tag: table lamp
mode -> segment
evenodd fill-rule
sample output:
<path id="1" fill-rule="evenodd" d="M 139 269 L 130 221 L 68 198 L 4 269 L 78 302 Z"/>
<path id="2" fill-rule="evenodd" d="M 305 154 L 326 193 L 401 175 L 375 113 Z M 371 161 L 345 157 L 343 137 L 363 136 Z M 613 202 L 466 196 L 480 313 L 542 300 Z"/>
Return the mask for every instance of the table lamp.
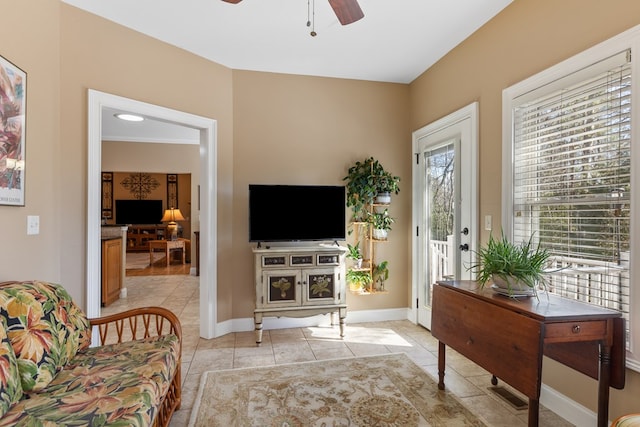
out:
<path id="1" fill-rule="evenodd" d="M 177 240 L 177 221 L 186 221 L 179 209 L 171 207 L 173 208 L 165 210 L 164 214 L 161 220 L 163 222 L 168 222 L 167 227 L 169 240 Z"/>

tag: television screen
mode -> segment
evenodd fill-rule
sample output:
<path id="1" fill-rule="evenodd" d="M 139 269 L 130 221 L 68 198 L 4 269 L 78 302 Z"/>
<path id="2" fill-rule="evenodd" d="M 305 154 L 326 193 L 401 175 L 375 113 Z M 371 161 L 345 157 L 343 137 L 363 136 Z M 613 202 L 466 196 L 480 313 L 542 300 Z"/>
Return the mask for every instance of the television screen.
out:
<path id="1" fill-rule="evenodd" d="M 117 224 L 160 224 L 163 213 L 163 207 L 162 200 L 115 200 L 115 220 Z"/>
<path id="2" fill-rule="evenodd" d="M 249 185 L 249 241 L 253 242 L 302 241 L 325 241 L 344 240 L 346 235 L 345 218 L 345 186 L 279 185 Z"/>

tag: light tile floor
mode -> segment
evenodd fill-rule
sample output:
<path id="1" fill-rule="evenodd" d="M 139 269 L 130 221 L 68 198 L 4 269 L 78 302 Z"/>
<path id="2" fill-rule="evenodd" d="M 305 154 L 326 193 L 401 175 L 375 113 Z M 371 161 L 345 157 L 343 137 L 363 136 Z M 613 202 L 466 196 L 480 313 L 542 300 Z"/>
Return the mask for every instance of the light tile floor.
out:
<path id="1" fill-rule="evenodd" d="M 262 346 L 256 346 L 254 332 L 239 332 L 208 340 L 199 338 L 199 302 L 198 277 L 183 275 L 168 276 L 148 276 L 126 277 L 128 297 L 115 302 L 103 310 L 103 314 L 110 314 L 131 308 L 154 305 L 166 307 L 179 316 L 183 330 L 183 399 L 181 409 L 174 414 L 170 426 L 175 427 L 187 426 L 202 372 L 214 370 L 259 366 L 397 352 L 404 352 L 437 381 L 437 342 L 427 330 L 408 321 L 396 321 L 355 324 L 347 323 L 345 339 L 340 339 L 338 327 L 322 327 L 300 328 L 264 331 Z M 449 349 L 447 355 L 446 386 L 471 410 L 480 417 L 490 426 L 527 426 L 527 410 L 517 410 L 488 390 L 490 386 L 490 374 L 467 359 Z M 544 407 L 540 410 L 540 426 L 564 427 L 572 425 Z"/>

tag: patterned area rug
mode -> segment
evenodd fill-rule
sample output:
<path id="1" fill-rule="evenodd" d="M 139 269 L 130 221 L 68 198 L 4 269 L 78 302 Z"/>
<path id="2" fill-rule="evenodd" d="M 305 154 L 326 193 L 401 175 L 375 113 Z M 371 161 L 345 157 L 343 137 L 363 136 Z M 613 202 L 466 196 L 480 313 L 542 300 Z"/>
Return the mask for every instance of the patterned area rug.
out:
<path id="1" fill-rule="evenodd" d="M 448 392 L 438 390 L 436 383 L 403 353 L 378 356 L 320 361 L 268 367 L 204 372 L 191 417 L 189 426 L 275 426 L 280 427 L 311 426 L 403 426 L 485 426 Z"/>

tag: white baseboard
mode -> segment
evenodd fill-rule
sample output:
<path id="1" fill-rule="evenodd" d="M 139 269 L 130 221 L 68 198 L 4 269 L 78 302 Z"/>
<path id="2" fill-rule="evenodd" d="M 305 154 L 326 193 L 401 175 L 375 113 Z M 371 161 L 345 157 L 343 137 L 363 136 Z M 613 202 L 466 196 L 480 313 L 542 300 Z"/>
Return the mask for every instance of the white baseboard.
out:
<path id="1" fill-rule="evenodd" d="M 540 403 L 552 411 L 572 424 L 578 426 L 597 426 L 597 414 L 550 387 L 542 383 L 540 398 Z"/>
<path id="2" fill-rule="evenodd" d="M 266 330 L 318 326 L 329 326 L 331 323 L 331 316 L 327 314 L 300 318 L 276 317 L 263 317 L 263 329 Z M 401 320 L 407 320 L 409 311 L 405 308 L 397 309 L 347 311 L 346 324 Z M 241 318 L 221 322 L 216 325 L 216 335 L 219 336 L 234 332 L 245 332 L 254 330 L 254 322 L 253 318 Z"/>

